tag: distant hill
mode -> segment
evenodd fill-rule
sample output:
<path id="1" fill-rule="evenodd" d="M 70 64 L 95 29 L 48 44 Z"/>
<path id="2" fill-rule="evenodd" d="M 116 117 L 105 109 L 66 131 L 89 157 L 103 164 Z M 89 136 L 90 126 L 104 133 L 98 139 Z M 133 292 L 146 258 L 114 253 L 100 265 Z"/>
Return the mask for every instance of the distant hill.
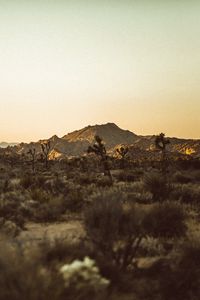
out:
<path id="1" fill-rule="evenodd" d="M 9 146 L 15 146 L 19 143 L 12 143 L 4 142 L 0 142 L 0 148 L 7 148 Z"/>
<path id="2" fill-rule="evenodd" d="M 114 123 L 107 123 L 107 124 L 88 126 L 82 129 L 78 130 L 72 132 L 67 134 L 60 138 L 55 135 L 50 138 L 45 140 L 41 140 L 37 142 L 28 144 L 22 143 L 13 148 L 19 153 L 27 153 L 30 148 L 32 147 L 36 148 L 37 152 L 41 152 L 41 143 L 45 142 L 50 141 L 51 147 L 50 159 L 54 159 L 68 156 L 72 156 L 83 155 L 87 150 L 88 146 L 92 144 L 94 140 L 95 135 L 99 135 L 103 140 L 106 146 L 106 149 L 110 152 L 114 152 L 115 148 L 120 145 L 129 145 L 135 155 L 141 156 L 143 152 L 146 156 L 150 155 L 155 152 L 155 148 L 154 144 L 155 136 L 141 136 L 134 133 L 128 130 L 124 130 L 120 128 Z M 200 156 L 200 140 L 184 139 L 174 138 L 170 138 L 170 143 L 168 149 L 170 152 L 185 155 Z"/>

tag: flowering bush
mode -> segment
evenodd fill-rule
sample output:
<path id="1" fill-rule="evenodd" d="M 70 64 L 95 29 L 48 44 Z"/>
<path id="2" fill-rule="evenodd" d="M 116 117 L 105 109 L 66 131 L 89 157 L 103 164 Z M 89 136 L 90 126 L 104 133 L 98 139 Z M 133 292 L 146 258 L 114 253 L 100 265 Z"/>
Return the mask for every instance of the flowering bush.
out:
<path id="1" fill-rule="evenodd" d="M 83 261 L 77 260 L 73 261 L 71 264 L 67 264 L 61 267 L 60 272 L 62 273 L 65 284 L 65 286 L 72 294 L 72 292 L 76 292 L 85 296 L 91 294 L 95 295 L 100 292 L 102 292 L 101 293 L 105 291 L 109 284 L 109 280 L 106 279 L 101 276 L 94 260 L 90 259 L 89 257 L 85 257 Z M 80 296 L 78 298 L 82 299 Z"/>

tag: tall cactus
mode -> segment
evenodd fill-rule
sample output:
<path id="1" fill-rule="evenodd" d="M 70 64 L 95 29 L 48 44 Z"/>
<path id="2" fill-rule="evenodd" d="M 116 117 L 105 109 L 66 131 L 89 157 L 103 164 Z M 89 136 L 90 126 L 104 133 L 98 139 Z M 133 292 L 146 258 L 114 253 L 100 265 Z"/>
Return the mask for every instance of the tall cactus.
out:
<path id="1" fill-rule="evenodd" d="M 93 146 L 89 146 L 87 152 L 90 153 L 94 153 L 98 156 L 100 156 L 102 165 L 104 170 L 104 176 L 108 176 L 112 182 L 112 178 L 108 162 L 108 157 L 105 146 L 103 143 L 101 138 L 97 135 L 95 137 L 95 144 L 94 142 Z"/>
<path id="2" fill-rule="evenodd" d="M 32 157 L 31 158 L 32 171 L 35 172 L 35 168 L 36 156 L 36 149 L 34 148 L 30 148 L 28 152 L 26 153 L 28 154 Z"/>
<path id="3" fill-rule="evenodd" d="M 164 133 L 160 133 L 160 134 L 156 136 L 155 141 L 155 145 L 158 150 L 161 150 L 162 156 L 161 155 L 162 169 L 163 173 L 167 172 L 166 171 L 166 146 L 170 143 L 169 139 L 166 138 Z"/>
<path id="4" fill-rule="evenodd" d="M 121 167 L 122 169 L 125 168 L 125 157 L 127 154 L 129 150 L 130 149 L 126 146 L 120 146 L 120 147 L 116 149 L 116 151 L 119 155 L 121 159 Z"/>

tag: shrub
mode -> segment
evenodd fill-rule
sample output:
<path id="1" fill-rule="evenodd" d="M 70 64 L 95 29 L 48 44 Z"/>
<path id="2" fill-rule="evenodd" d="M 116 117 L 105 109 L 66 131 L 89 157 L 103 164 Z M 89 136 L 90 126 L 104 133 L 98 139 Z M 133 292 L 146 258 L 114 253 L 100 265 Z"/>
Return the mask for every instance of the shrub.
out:
<path id="1" fill-rule="evenodd" d="M 96 185 L 100 187 L 108 187 L 112 186 L 112 182 L 108 176 L 103 176 L 105 177 L 99 178 L 96 180 Z"/>
<path id="2" fill-rule="evenodd" d="M 109 243 L 112 243 L 112 240 L 115 239 L 118 234 L 120 222 L 122 216 L 122 212 L 121 195 L 110 191 L 102 194 L 95 195 L 91 207 L 87 208 L 85 212 L 85 222 L 86 228 L 90 237 L 94 240 L 96 239 L 101 243 L 101 247 L 110 247 Z"/>
<path id="3" fill-rule="evenodd" d="M 34 179 L 33 175 L 26 173 L 28 174 L 24 174 L 22 178 L 20 180 L 20 184 L 22 187 L 22 188 L 26 189 L 30 188 L 33 183 L 34 183 Z"/>
<path id="4" fill-rule="evenodd" d="M 71 295 L 71 298 L 76 299 L 88 299 L 92 297 L 98 296 L 98 299 L 104 299 L 106 290 L 109 284 L 109 281 L 101 276 L 98 268 L 94 260 L 90 259 L 89 257 L 85 257 L 83 261 L 77 260 L 74 261 L 70 264 L 66 264 L 61 267 L 60 271 L 63 277 L 65 284 L 67 295 Z"/>
<path id="5" fill-rule="evenodd" d="M 35 187 L 42 188 L 43 188 L 46 180 L 45 176 L 44 176 L 40 174 L 38 175 L 36 175 L 35 178 Z"/>
<path id="6" fill-rule="evenodd" d="M 12 188 L 10 180 L 7 178 L 3 180 L 0 180 L 0 193 L 4 193 L 12 190 Z"/>
<path id="7" fill-rule="evenodd" d="M 78 189 L 73 189 L 69 191 L 69 192 L 65 197 L 64 205 L 65 205 L 66 210 L 69 210 L 71 212 L 75 212 L 79 211 L 83 208 L 84 204 L 83 193 Z"/>
<path id="8" fill-rule="evenodd" d="M 120 181 L 131 182 L 135 181 L 136 178 L 135 173 L 136 172 L 126 171 L 128 170 L 124 170 L 122 171 L 115 175 L 115 176 L 119 182 Z"/>
<path id="9" fill-rule="evenodd" d="M 67 189 L 66 185 L 62 179 L 58 176 L 56 176 L 56 178 L 49 180 L 47 180 L 44 184 L 44 186 L 45 190 L 55 195 L 58 195 L 62 193 L 63 194 L 67 193 L 68 190 Z"/>
<path id="10" fill-rule="evenodd" d="M 175 203 L 165 202 L 167 203 L 159 204 L 155 205 L 150 211 L 147 215 L 145 219 L 145 225 L 148 231 L 149 235 L 153 237 L 168 238 L 178 238 L 184 236 L 186 232 L 185 217 L 185 215 L 181 206 Z"/>
<path id="11" fill-rule="evenodd" d="M 126 196 L 118 191 L 114 191 L 110 190 L 97 195 L 94 197 L 92 205 L 85 211 L 85 225 L 87 233 L 92 241 L 106 258 L 111 261 L 120 269 L 126 269 L 132 264 L 133 260 L 137 254 L 140 244 L 145 235 L 143 228 L 143 222 L 144 212 L 140 209 L 138 207 L 132 206 L 127 209 L 123 208 L 123 203 Z"/>
<path id="12" fill-rule="evenodd" d="M 146 174 L 144 177 L 144 187 L 145 187 L 147 191 L 151 192 L 153 197 L 153 200 L 158 201 L 162 201 L 166 199 L 170 194 L 172 190 L 172 187 L 161 174 L 157 173 L 149 173 L 151 174 Z"/>
<path id="13" fill-rule="evenodd" d="M 57 238 L 51 242 L 48 238 L 44 238 L 42 242 L 40 244 L 40 257 L 41 263 L 47 266 L 55 262 L 60 262 L 58 263 L 64 262 L 71 263 L 73 260 L 78 259 L 82 259 L 87 255 L 94 256 L 94 254 L 90 248 L 84 243 L 82 241 L 78 241 L 74 243 L 70 243 L 66 241 L 66 237 L 64 236 L 61 238 Z"/>
<path id="14" fill-rule="evenodd" d="M 157 204 L 150 211 L 135 205 L 129 204 L 123 205 L 124 196 L 122 193 L 115 191 L 107 191 L 94 197 L 92 205 L 85 211 L 85 225 L 87 233 L 90 238 L 99 251 L 104 255 L 105 259 L 112 261 L 120 269 L 124 269 L 133 268 L 134 261 L 140 250 L 141 250 L 143 241 L 149 237 L 166 239 L 171 238 L 178 238 L 184 236 L 186 231 L 185 217 L 180 206 L 173 203 Z"/>
<path id="15" fill-rule="evenodd" d="M 44 190 L 40 188 L 32 188 L 30 191 L 30 195 L 31 199 L 32 199 L 41 203 L 43 203 L 48 202 L 50 197 L 52 196 Z"/>
<path id="16" fill-rule="evenodd" d="M 174 181 L 178 183 L 185 184 L 190 183 L 192 180 L 191 176 L 187 174 L 187 175 L 184 174 L 180 172 L 178 172 L 174 174 L 173 179 Z"/>
<path id="17" fill-rule="evenodd" d="M 185 185 L 179 185 L 175 187 L 177 188 L 173 191 L 171 196 L 175 199 L 178 200 L 183 203 L 190 204 L 198 204 L 200 201 L 200 191 L 199 187 L 195 187 L 194 185 L 187 185 L 183 184 Z"/>
<path id="18" fill-rule="evenodd" d="M 171 267 L 167 272 L 163 272 L 159 279 L 160 283 L 160 287 L 162 299 L 167 300 L 198 300 L 200 297 L 200 287 L 199 289 L 200 283 L 200 245 L 199 241 L 193 241 L 189 240 L 183 246 L 181 252 L 182 252 L 179 258 L 175 257 L 172 262 Z"/>
<path id="19" fill-rule="evenodd" d="M 80 174 L 78 178 L 77 179 L 78 183 L 84 185 L 95 183 L 97 182 L 97 176 L 86 174 Z"/>
<path id="20" fill-rule="evenodd" d="M 51 222 L 58 221 L 61 215 L 64 213 L 65 209 L 64 201 L 62 197 L 58 197 L 52 196 L 48 199 L 48 202 L 42 203 L 40 204 L 39 208 L 34 209 L 33 218 L 35 221 L 44 222 Z"/>
<path id="21" fill-rule="evenodd" d="M 200 181 L 200 171 L 198 170 L 194 170 L 192 173 L 192 178 L 193 178 L 195 182 L 199 183 Z"/>
<path id="22" fill-rule="evenodd" d="M 26 256 L 22 246 L 12 241 L 2 240 L 0 243 L 0 265 L 1 269 L 0 276 L 0 300 L 6 300 L 4 299 L 15 300 L 28 300 L 38 300 L 36 299 L 44 300 L 48 299 L 59 300 L 63 300 L 65 299 L 62 295 L 64 288 L 64 283 L 60 274 L 54 270 L 54 272 L 50 272 L 48 269 L 43 267 L 37 260 L 35 251 L 31 248 L 28 253 Z"/>
<path id="23" fill-rule="evenodd" d="M 18 226 L 22 228 L 24 228 L 25 220 L 26 216 L 26 212 L 23 207 L 23 204 L 26 199 L 27 195 L 26 194 L 22 195 L 18 192 L 9 192 L 3 194 L 0 199 L 0 217 L 2 217 L 6 220 L 12 221 L 13 222 Z"/>

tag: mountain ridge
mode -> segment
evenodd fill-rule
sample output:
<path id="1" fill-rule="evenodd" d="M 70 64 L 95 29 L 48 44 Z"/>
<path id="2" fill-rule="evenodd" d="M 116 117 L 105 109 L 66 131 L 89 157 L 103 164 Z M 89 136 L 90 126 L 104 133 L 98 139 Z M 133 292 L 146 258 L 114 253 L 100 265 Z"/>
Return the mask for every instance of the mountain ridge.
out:
<path id="1" fill-rule="evenodd" d="M 65 156 L 77 156 L 85 154 L 89 145 L 95 142 L 94 141 L 95 135 L 99 135 L 103 140 L 106 146 L 106 148 L 109 152 L 113 153 L 116 147 L 120 145 L 127 145 L 136 148 L 140 149 L 140 151 L 154 151 L 155 149 L 154 145 L 155 135 L 150 135 L 146 136 L 138 135 L 128 130 L 124 130 L 119 127 L 114 123 L 107 123 L 103 124 L 89 125 L 79 130 L 72 131 L 61 137 L 54 135 L 48 139 L 39 140 L 38 142 L 26 143 L 22 143 L 14 147 L 18 154 L 25 153 L 32 147 L 36 148 L 37 152 L 41 151 L 41 144 L 49 141 L 51 145 L 51 149 L 50 158 L 54 159 L 59 158 Z M 186 155 L 191 155 L 196 156 L 200 155 L 200 140 L 196 139 L 184 139 L 178 138 L 172 137 L 174 138 L 169 138 L 170 142 L 168 148 L 170 152 L 175 152 L 180 153 Z"/>
<path id="2" fill-rule="evenodd" d="M 2 141 L 4 142 L 0 142 L 0 148 L 6 148 L 10 146 L 13 147 L 11 146 L 15 146 L 19 144 L 20 143 L 12 142 L 6 142 Z"/>

